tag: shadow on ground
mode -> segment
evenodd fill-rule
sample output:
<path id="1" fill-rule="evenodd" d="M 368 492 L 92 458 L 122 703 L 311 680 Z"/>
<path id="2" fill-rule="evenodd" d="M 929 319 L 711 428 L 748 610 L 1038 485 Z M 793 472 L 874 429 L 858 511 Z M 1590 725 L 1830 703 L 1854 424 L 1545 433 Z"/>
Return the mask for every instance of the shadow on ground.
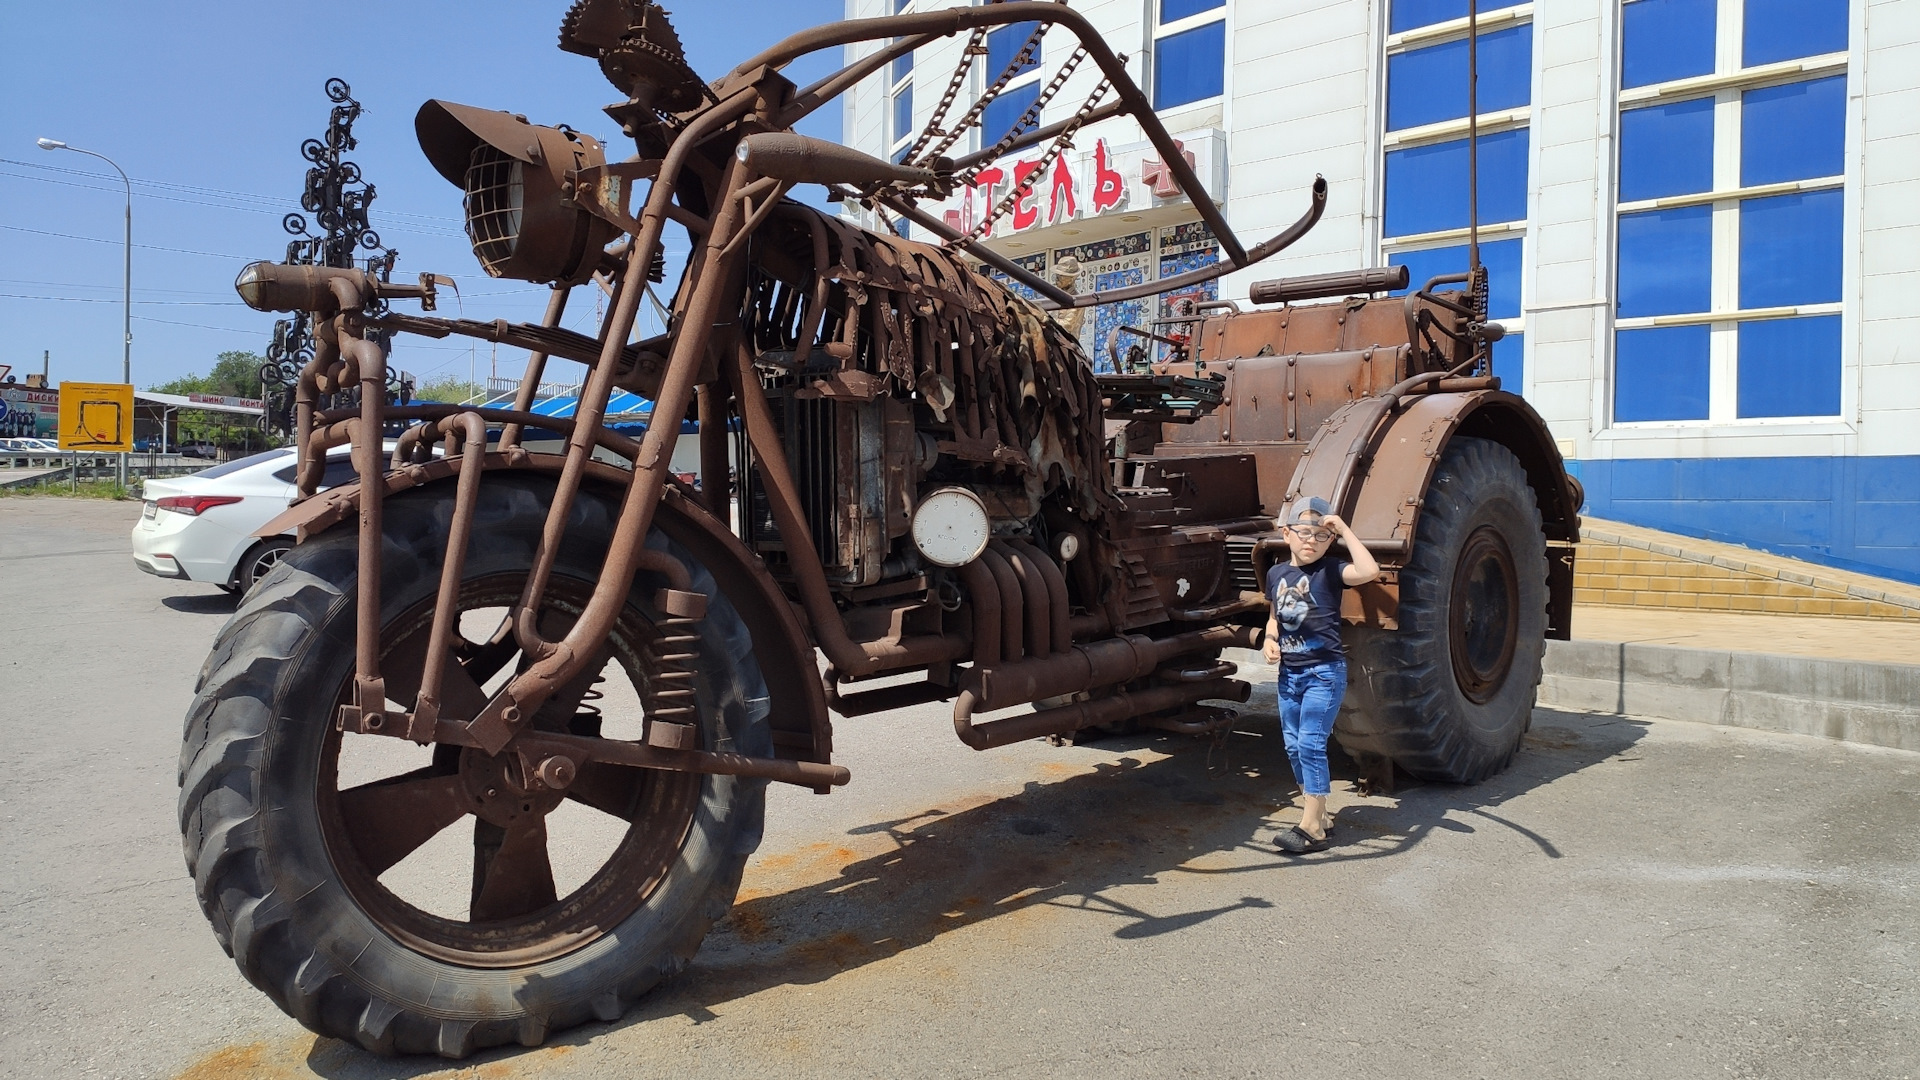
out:
<path id="1" fill-rule="evenodd" d="M 1247 875 L 1248 892 L 1273 891 L 1275 869 L 1306 873 L 1319 863 L 1389 859 L 1417 846 L 1436 829 L 1470 833 L 1486 828 L 1512 830 L 1531 841 L 1545 858 L 1561 857 L 1555 843 L 1497 812 L 1507 800 L 1630 750 L 1645 732 L 1639 720 L 1539 709 L 1522 751 L 1507 772 L 1476 786 L 1418 785 L 1344 807 L 1337 816 L 1335 848 L 1300 860 L 1277 854 L 1270 843 L 1276 826 L 1295 817 L 1281 809 L 1295 793 L 1269 714 L 1248 713 L 1224 746 L 1157 734 L 1102 741 L 1099 748 L 1124 755 L 1056 782 L 1030 782 L 1019 794 L 953 813 L 938 809 L 849 829 L 848 846 L 820 845 L 803 853 L 762 859 L 730 914 L 713 930 L 691 968 L 612 1025 L 592 1024 L 557 1036 L 548 1045 L 584 1045 L 608 1031 L 679 1013 L 699 1022 L 715 1018 L 711 1008 L 776 986 L 813 984 L 930 942 L 942 934 L 1043 904 L 1109 923 L 1116 938 L 1135 939 L 1185 931 L 1231 911 L 1274 904 L 1257 894 L 1202 911 L 1158 911 L 1135 889 L 1126 904 L 1107 894 L 1121 886 L 1153 885 L 1182 874 Z M 331 1077 L 412 1076 L 447 1067 L 440 1061 L 381 1062 L 335 1041 L 317 1040 L 308 1062 L 315 1071 Z M 1355 781 L 1358 770 L 1335 748 L 1335 791 Z M 884 852 L 857 857 L 876 834 L 888 840 Z M 523 1051 L 503 1050 L 473 1059 L 481 1062 L 514 1057 Z M 1151 748 L 1153 760 L 1132 756 Z"/>
<path id="2" fill-rule="evenodd" d="M 235 611 L 239 600 L 239 595 L 220 591 L 209 593 L 179 594 L 163 597 L 160 602 L 171 610 L 184 613 L 230 615 Z"/>

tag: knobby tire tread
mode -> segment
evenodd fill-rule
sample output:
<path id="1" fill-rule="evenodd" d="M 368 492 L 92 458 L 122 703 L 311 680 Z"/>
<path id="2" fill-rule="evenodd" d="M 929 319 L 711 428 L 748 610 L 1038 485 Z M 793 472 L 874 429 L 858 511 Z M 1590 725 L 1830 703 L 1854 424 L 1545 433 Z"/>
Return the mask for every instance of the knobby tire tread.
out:
<path id="1" fill-rule="evenodd" d="M 1507 448 L 1489 440 L 1460 436 L 1449 441 L 1425 497 L 1414 550 L 1399 579 L 1398 630 L 1346 627 L 1350 672 L 1349 696 L 1334 733 L 1349 754 L 1386 756 L 1399 769 L 1424 780 L 1477 784 L 1509 766 L 1530 723 L 1542 667 L 1548 598 L 1546 550 L 1538 503 L 1520 460 Z M 1487 522 L 1499 525 L 1514 555 L 1520 592 L 1515 610 L 1519 624 L 1515 656 L 1504 686 L 1483 706 L 1468 700 L 1456 683 L 1449 651 L 1449 598 L 1456 556 L 1470 531 Z"/>
<path id="2" fill-rule="evenodd" d="M 184 724 L 178 808 L 186 867 L 216 937 L 248 980 L 309 1029 L 383 1054 L 431 1053 L 455 1059 L 500 1044 L 540 1045 L 550 1034 L 588 1021 L 616 1021 L 640 996 L 687 966 L 712 925 L 732 907 L 748 857 L 758 846 L 764 821 L 765 781 L 707 777 L 693 829 L 714 831 L 714 843 L 699 848 L 718 861 L 703 870 L 707 880 L 691 904 L 659 916 L 668 940 L 646 957 L 619 957 L 620 978 L 543 1007 L 495 1016 L 407 1007 L 337 963 L 325 933 L 338 911 L 310 912 L 316 904 L 358 908 L 335 880 L 270 848 L 272 816 L 314 812 L 311 803 L 268 790 L 275 708 L 317 648 L 352 655 L 353 531 L 342 530 L 298 546 L 250 591 L 219 635 L 203 668 Z M 740 721 L 717 720 L 722 748 L 771 755 L 765 692 L 742 622 L 704 567 L 685 551 L 696 583 L 717 597 L 707 621 L 731 637 L 730 656 L 708 658 L 710 680 L 724 670 Z M 445 493 L 431 488 L 388 500 L 385 589 L 392 596 L 395 574 L 431 572 L 428 587 L 438 579 L 437 557 L 419 558 L 420 545 L 443 535 Z M 491 480 L 483 490 L 514 505 L 490 508 L 508 516 L 536 511 L 531 527 L 540 527 L 540 480 Z M 582 492 L 569 533 L 602 531 L 593 566 L 611 529 L 612 507 Z M 544 962 L 541 969 L 564 968 L 591 949 Z M 690 862 L 696 839 L 690 834 L 673 872 Z M 524 969 L 496 969 L 499 980 L 517 979 Z M 621 924 L 624 929 L 650 910 L 644 907 Z M 476 528 L 476 552 L 483 536 L 499 536 Z"/>

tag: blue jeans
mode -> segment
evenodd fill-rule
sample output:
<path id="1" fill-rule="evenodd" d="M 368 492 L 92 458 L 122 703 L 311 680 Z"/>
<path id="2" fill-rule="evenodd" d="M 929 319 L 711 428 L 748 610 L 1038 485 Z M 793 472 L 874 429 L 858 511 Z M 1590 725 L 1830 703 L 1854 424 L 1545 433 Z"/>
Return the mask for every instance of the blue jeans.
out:
<path id="1" fill-rule="evenodd" d="M 1282 668 L 1279 675 L 1279 703 L 1283 741 L 1295 777 L 1304 795 L 1325 796 L 1330 792 L 1330 774 L 1326 750 L 1347 685 L 1346 661 L 1339 660 L 1303 668 Z"/>

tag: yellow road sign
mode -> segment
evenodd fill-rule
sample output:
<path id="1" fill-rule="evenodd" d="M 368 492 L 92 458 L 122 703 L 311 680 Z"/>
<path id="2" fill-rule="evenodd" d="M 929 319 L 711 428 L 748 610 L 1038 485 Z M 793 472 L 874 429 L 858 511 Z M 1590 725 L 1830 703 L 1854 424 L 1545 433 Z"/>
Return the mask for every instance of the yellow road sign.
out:
<path id="1" fill-rule="evenodd" d="M 58 446 L 64 450 L 85 450 L 130 453 L 133 447 L 134 387 L 130 384 L 110 384 L 65 382 L 59 386 Z"/>

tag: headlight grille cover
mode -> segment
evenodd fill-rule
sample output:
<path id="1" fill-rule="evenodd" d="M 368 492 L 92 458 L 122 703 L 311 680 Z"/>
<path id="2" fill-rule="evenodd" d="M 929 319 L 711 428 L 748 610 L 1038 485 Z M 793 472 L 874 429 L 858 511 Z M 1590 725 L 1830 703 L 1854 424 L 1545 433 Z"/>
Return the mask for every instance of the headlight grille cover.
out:
<path id="1" fill-rule="evenodd" d="M 490 276 L 501 277 L 503 264 L 512 257 L 518 245 L 524 217 L 524 164 L 482 141 L 474 146 L 464 184 L 466 230 L 476 256 Z"/>

